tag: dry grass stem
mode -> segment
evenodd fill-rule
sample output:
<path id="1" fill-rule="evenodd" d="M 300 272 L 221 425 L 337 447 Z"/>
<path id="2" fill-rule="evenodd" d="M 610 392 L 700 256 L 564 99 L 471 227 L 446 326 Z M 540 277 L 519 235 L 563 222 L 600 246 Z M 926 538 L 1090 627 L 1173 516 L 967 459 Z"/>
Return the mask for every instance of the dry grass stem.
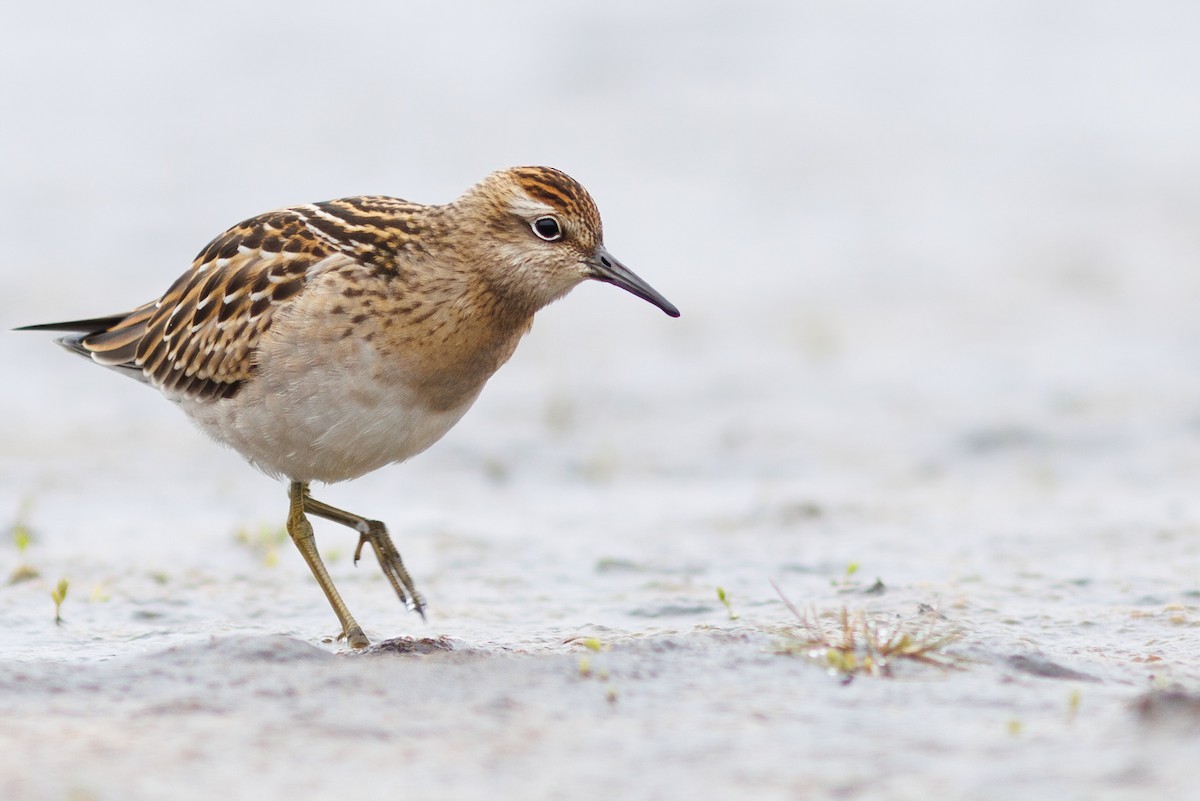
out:
<path id="1" fill-rule="evenodd" d="M 899 621 L 872 616 L 863 610 L 852 611 L 846 607 L 822 614 L 814 610 L 800 611 L 772 581 L 774 588 L 797 622 L 793 630 L 787 633 L 777 649 L 779 653 L 802 655 L 823 665 L 831 675 L 839 675 L 848 680 L 858 675 L 892 677 L 893 665 L 904 660 L 946 669 L 957 669 L 961 660 L 944 650 L 961 636 L 957 630 L 946 631 L 940 620 L 931 619 L 925 624 L 911 626 Z"/>

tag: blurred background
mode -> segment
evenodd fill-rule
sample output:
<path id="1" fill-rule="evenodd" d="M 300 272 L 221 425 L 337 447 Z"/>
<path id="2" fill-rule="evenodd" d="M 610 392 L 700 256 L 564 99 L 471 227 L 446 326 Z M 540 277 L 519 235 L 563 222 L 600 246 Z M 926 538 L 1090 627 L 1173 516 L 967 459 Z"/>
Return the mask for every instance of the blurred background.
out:
<path id="1" fill-rule="evenodd" d="M 207 241 L 233 222 L 281 205 L 370 192 L 447 202 L 491 170 L 517 164 L 554 164 L 581 180 L 601 206 L 608 248 L 682 309 L 678 321 L 609 286 L 586 285 L 541 314 L 530 336 L 460 426 L 418 460 L 324 492 L 327 500 L 389 521 L 442 629 L 487 633 L 536 615 L 633 627 L 726 584 L 750 603 L 773 603 L 766 577 L 826 577 L 859 560 L 898 585 L 1031 575 L 1031 565 L 1056 563 L 1056 573 L 1132 582 L 1106 596 L 1170 598 L 1195 588 L 1200 491 L 1200 47 L 1200 7 L 1174 2 L 690 2 L 581 4 L 216 2 L 180 6 L 116 1 L 100 4 L 9 4 L 0 17 L 0 229 L 4 241 L 2 327 L 123 311 L 161 294 Z M 9 378 L 0 396 L 0 518 L 28 521 L 46 581 L 67 572 L 104 595 L 137 604 L 157 592 L 156 618 L 130 618 L 121 632 L 252 625 L 287 628 L 272 592 L 296 600 L 299 631 L 333 625 L 289 544 L 279 563 L 289 576 L 260 600 L 221 584 L 229 575 L 265 580 L 234 540 L 239 528 L 281 524 L 284 491 L 196 433 L 155 393 L 68 356 L 39 334 L 3 333 L 0 351 Z M 350 599 L 368 629 L 408 626 L 380 583 Z M 167 608 L 150 575 L 187 575 L 190 612 Z M 317 532 L 343 555 L 338 571 L 374 581 L 373 565 L 351 573 L 343 531 Z M 676 577 L 657 589 L 624 577 L 637 568 Z M 552 597 L 557 612 L 530 606 Z"/>

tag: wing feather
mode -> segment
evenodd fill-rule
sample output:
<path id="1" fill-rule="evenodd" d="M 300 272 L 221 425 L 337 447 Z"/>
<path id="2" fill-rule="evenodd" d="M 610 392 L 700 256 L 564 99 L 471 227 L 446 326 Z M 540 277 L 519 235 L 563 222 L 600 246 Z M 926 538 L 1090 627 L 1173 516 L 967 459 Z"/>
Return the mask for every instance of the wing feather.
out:
<path id="1" fill-rule="evenodd" d="M 278 311 L 299 297 L 312 274 L 355 262 L 327 241 L 298 233 L 305 228 L 304 216 L 293 209 L 262 215 L 235 226 L 213 240 L 159 300 L 140 307 L 108 328 L 80 337 L 78 344 L 103 365 L 138 369 L 150 383 L 173 397 L 204 401 L 232 396 L 255 369 L 254 354 Z"/>
<path id="2" fill-rule="evenodd" d="M 212 240 L 161 298 L 123 315 L 30 327 L 79 333 L 58 340 L 70 349 L 155 386 L 176 399 L 209 400 L 231 397 L 256 370 L 256 352 L 279 312 L 297 300 L 314 277 L 329 271 L 351 268 L 395 272 L 397 255 L 423 252 L 424 225 L 413 215 L 420 207 L 392 197 L 362 196 L 270 212 L 236 225 Z"/>

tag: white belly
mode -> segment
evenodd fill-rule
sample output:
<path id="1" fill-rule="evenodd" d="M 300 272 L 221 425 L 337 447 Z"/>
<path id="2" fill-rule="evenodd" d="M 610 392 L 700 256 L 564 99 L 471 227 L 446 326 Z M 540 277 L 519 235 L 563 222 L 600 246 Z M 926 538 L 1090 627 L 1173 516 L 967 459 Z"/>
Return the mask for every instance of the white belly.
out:
<path id="1" fill-rule="evenodd" d="M 458 422 L 477 397 L 483 382 L 464 401 L 450 409 L 432 410 L 393 372 L 380 373 L 358 358 L 328 362 L 329 352 L 316 354 L 295 353 L 267 364 L 231 398 L 209 403 L 181 402 L 181 407 L 207 434 L 233 448 L 266 474 L 298 481 L 337 482 L 355 478 L 390 463 L 402 461 L 428 448 Z"/>

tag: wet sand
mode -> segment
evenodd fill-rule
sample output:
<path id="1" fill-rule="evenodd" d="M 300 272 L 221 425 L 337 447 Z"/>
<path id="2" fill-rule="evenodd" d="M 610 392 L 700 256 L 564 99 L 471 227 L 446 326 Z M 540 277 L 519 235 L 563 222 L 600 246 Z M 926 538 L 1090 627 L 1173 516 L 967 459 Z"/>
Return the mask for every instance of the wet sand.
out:
<path id="1" fill-rule="evenodd" d="M 0 579 L 26 567 L 35 577 L 0 586 L 0 795 L 6 799 L 321 798 L 349 792 L 363 798 L 1186 798 L 1200 732 L 1200 269 L 1200 124 L 1192 88 L 1200 57 L 1175 5 L 956 8 L 930 3 L 892 11 L 778 4 L 736 16 L 716 5 L 563 10 L 392 11 L 380 4 L 369 30 L 301 4 L 280 15 L 222 5 L 150 15 L 119 4 L 62 18 L 26 8 L 0 34 L 4 74 L 15 75 L 0 97 L 22 123 L 3 128 L 4 327 L 130 308 L 164 290 L 208 238 L 243 216 L 293 202 L 371 191 L 442 201 L 497 166 L 542 161 L 568 169 L 597 195 L 610 248 L 682 309 L 677 321 L 608 286 L 583 286 L 549 309 L 463 422 L 427 454 L 317 496 L 387 521 L 430 610 L 426 623 L 402 609 L 369 555 L 355 568 L 351 534 L 317 522 L 318 544 L 374 648 L 354 654 L 333 639 L 336 622 L 283 529 L 285 491 L 203 437 L 154 392 L 61 352 L 40 334 L 0 335 L 10 383 L 0 394 L 0 514 L 31 541 L 0 540 Z M 948 667 L 895 658 L 889 676 L 849 675 L 791 639 L 802 633 L 771 581 L 805 613 L 830 623 L 844 609 L 894 629 L 955 635 L 934 652 Z M 50 594 L 61 577 L 70 583 L 58 626 Z M 435 65 L 439 80 L 413 80 L 413 62 Z"/>

